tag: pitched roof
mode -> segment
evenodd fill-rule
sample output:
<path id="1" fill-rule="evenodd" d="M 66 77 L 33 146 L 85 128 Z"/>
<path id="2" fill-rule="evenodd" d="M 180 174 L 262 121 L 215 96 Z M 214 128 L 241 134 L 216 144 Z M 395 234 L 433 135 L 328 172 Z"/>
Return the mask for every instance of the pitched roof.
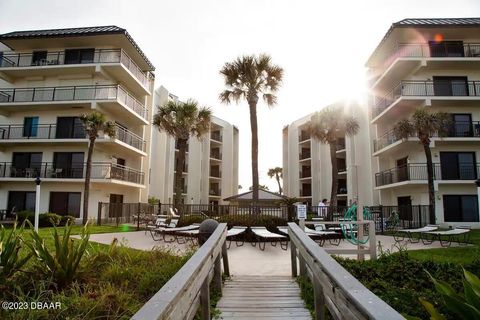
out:
<path id="1" fill-rule="evenodd" d="M 283 200 L 287 198 L 287 197 L 276 193 L 261 189 L 259 189 L 259 200 Z M 225 201 L 238 200 L 252 200 L 253 191 L 250 191 L 243 193 L 232 196 L 224 199 Z"/>
<path id="2" fill-rule="evenodd" d="M 77 28 L 51 29 L 41 30 L 15 31 L 3 34 L 0 34 L 0 41 L 5 40 L 25 39 L 34 38 L 47 38 L 64 37 L 87 36 L 103 35 L 122 34 L 127 38 L 153 71 L 155 69 L 153 65 L 127 31 L 126 29 L 112 25 L 110 26 L 79 27 Z"/>
<path id="3" fill-rule="evenodd" d="M 476 17 L 471 18 L 407 18 L 393 23 L 368 59 L 367 64 L 374 57 L 381 46 L 391 34 L 395 28 L 430 28 L 453 27 L 466 28 L 480 27 L 480 18 Z"/>

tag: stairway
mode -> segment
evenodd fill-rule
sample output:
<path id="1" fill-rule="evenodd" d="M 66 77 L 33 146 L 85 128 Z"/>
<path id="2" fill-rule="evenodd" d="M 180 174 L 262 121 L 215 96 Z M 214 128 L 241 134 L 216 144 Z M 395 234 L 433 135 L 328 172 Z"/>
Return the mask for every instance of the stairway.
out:
<path id="1" fill-rule="evenodd" d="M 267 320 L 268 319 L 275 319 L 284 320 L 288 319 L 303 320 L 312 320 L 309 311 L 305 308 L 304 303 L 300 296 L 300 288 L 293 278 L 286 276 L 232 276 L 231 280 L 227 280 L 223 288 L 223 294 L 216 307 L 221 311 L 220 318 L 225 320 L 236 319 L 240 320 L 255 319 Z"/>

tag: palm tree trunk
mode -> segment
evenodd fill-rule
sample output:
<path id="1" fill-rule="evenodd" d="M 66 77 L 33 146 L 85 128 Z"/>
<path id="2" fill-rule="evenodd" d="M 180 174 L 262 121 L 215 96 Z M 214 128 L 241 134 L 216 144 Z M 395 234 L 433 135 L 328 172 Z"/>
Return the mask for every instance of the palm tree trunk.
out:
<path id="1" fill-rule="evenodd" d="M 175 190 L 174 203 L 175 207 L 180 206 L 182 197 L 183 190 L 182 179 L 183 171 L 185 164 L 186 153 L 187 147 L 187 140 L 185 139 L 179 139 L 177 140 L 179 151 L 178 156 L 178 160 L 175 175 Z"/>
<path id="2" fill-rule="evenodd" d="M 330 153 L 332 172 L 331 171 L 332 179 L 331 195 L 330 200 L 330 206 L 335 207 L 337 206 L 337 201 L 338 179 L 338 170 L 336 154 L 337 147 L 337 143 L 336 141 L 332 141 L 329 145 L 330 149 Z"/>
<path id="3" fill-rule="evenodd" d="M 254 206 L 258 204 L 259 190 L 258 162 L 258 128 L 256 110 L 256 106 L 258 99 L 253 98 L 248 100 L 250 113 L 251 133 L 252 138 L 251 139 L 252 144 L 251 148 L 252 174 L 252 192 L 253 190 L 252 199 L 252 203 Z"/>
<path id="4" fill-rule="evenodd" d="M 89 144 L 87 156 L 86 170 L 85 179 L 84 189 L 83 208 L 83 224 L 86 224 L 88 220 L 88 213 L 89 197 L 89 193 L 91 176 L 92 162 L 92 158 L 96 136 L 92 136 L 89 140 Z"/>
<path id="5" fill-rule="evenodd" d="M 282 195 L 282 189 L 280 181 L 280 177 L 277 171 L 276 176 L 276 178 L 279 190 L 279 194 Z"/>
<path id="6" fill-rule="evenodd" d="M 428 144 L 423 144 L 423 146 L 427 162 L 427 166 L 428 186 L 429 199 L 430 215 L 430 223 L 434 224 L 436 220 L 435 207 L 435 201 L 434 178 L 434 174 L 432 158 L 431 151 L 430 147 L 428 142 Z"/>

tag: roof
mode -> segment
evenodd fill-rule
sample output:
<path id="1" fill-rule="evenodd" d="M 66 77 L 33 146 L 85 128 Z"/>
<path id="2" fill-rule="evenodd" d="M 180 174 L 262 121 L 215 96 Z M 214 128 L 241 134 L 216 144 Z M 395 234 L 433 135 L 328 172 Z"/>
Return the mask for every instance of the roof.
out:
<path id="1" fill-rule="evenodd" d="M 270 201 L 275 200 L 282 200 L 287 199 L 287 197 L 276 193 L 261 189 L 259 189 L 259 200 L 266 200 Z M 253 191 L 249 191 L 244 193 L 232 196 L 224 199 L 225 201 L 240 200 L 252 200 Z"/>
<path id="2" fill-rule="evenodd" d="M 53 29 L 39 30 L 19 31 L 15 31 L 8 33 L 0 34 L 0 43 L 3 40 L 27 39 L 34 38 L 46 38 L 65 37 L 88 36 L 122 34 L 127 38 L 150 67 L 152 71 L 155 69 L 153 65 L 127 31 L 123 28 L 117 26 L 111 25 L 109 26 L 79 27 L 77 28 Z"/>
<path id="3" fill-rule="evenodd" d="M 467 27 L 480 27 L 480 18 L 476 17 L 471 18 L 407 18 L 399 21 L 392 24 L 374 51 L 371 55 L 368 60 L 369 61 L 374 57 L 381 46 L 391 34 L 395 28 L 430 28 L 453 27 L 460 27 L 458 28 Z"/>

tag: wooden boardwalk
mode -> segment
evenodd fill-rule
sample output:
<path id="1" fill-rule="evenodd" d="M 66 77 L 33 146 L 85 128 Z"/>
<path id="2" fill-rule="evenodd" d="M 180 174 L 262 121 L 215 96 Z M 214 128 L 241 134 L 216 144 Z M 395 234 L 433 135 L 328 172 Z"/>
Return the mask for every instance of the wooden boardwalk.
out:
<path id="1" fill-rule="evenodd" d="M 284 276 L 232 276 L 232 279 L 225 282 L 222 297 L 216 306 L 221 312 L 220 318 L 225 320 L 234 319 L 242 320 L 251 319 L 259 319 L 263 320 L 272 319 L 287 320 L 285 319 L 307 320 L 312 320 L 309 311 L 305 308 L 304 303 L 300 296 L 300 290 L 298 285 L 292 277 Z"/>

